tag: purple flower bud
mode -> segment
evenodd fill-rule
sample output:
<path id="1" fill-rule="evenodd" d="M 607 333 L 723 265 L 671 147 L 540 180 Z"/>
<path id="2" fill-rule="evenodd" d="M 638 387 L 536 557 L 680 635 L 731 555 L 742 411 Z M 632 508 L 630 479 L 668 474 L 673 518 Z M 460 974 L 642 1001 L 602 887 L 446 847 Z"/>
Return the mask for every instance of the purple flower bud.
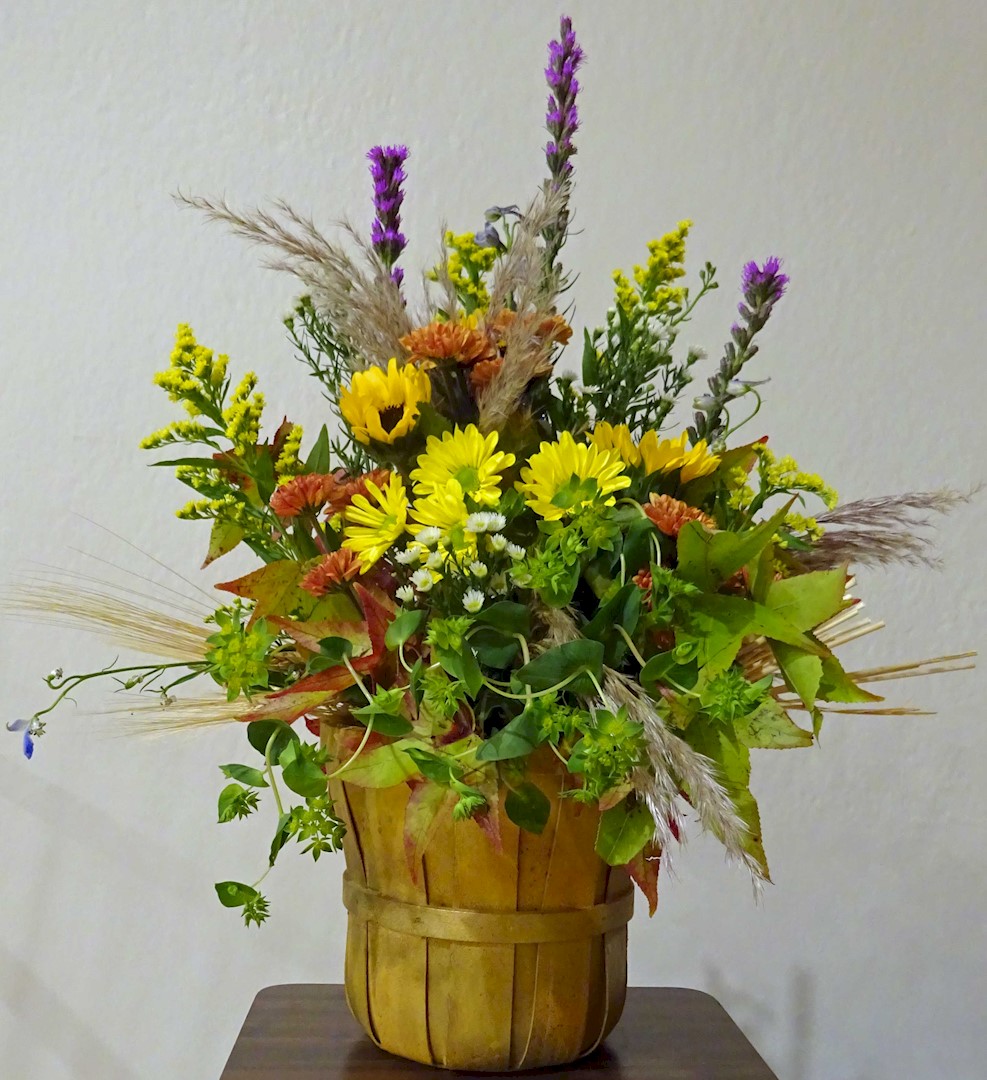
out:
<path id="1" fill-rule="evenodd" d="M 782 297 L 789 282 L 789 277 L 781 272 L 781 262 L 778 257 L 770 256 L 760 268 L 755 261 L 748 262 L 744 267 L 742 275 L 742 290 L 746 300 L 753 308 L 764 302 L 772 304 Z"/>
<path id="2" fill-rule="evenodd" d="M 570 159 L 576 152 L 572 139 L 578 127 L 578 112 L 575 103 L 579 88 L 575 75 L 584 59 L 583 49 L 577 43 L 569 16 L 561 16 L 559 41 L 549 42 L 549 63 L 545 73 L 550 92 L 546 117 L 546 125 L 552 138 L 545 149 L 551 178 L 558 183 L 568 177 L 572 170 Z"/>
<path id="3" fill-rule="evenodd" d="M 374 199 L 375 217 L 371 230 L 372 246 L 387 267 L 392 268 L 406 245 L 407 241 L 400 229 L 400 212 L 404 196 L 401 186 L 407 176 L 402 166 L 408 157 L 408 149 L 404 146 L 374 146 L 367 155 L 374 187 Z M 392 280 L 401 285 L 392 272 Z"/>

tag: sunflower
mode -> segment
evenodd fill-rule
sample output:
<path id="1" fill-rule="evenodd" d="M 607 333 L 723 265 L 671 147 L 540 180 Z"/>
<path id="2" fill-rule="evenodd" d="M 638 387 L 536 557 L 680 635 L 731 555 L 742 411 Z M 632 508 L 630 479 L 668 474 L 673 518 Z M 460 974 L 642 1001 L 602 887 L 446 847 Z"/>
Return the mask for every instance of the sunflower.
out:
<path id="1" fill-rule="evenodd" d="M 366 481 L 366 489 L 376 505 L 365 495 L 356 494 L 344 512 L 345 519 L 349 523 L 345 529 L 343 546 L 358 555 L 362 572 L 369 570 L 385 553 L 390 546 L 405 532 L 407 525 L 407 493 L 401 478 L 396 474 L 392 474 L 383 490 L 372 481 Z"/>
<path id="2" fill-rule="evenodd" d="M 343 389 L 339 403 L 341 413 L 359 442 L 369 444 L 371 440 L 390 445 L 413 429 L 419 414 L 419 405 L 431 399 L 431 383 L 426 373 L 409 364 L 399 367 L 396 359 L 391 358 L 386 372 L 377 366 L 354 374 L 349 387 Z"/>
<path id="3" fill-rule="evenodd" d="M 494 506 L 500 498 L 501 473 L 516 462 L 513 454 L 496 451 L 498 432 L 492 432 L 484 438 L 475 425 L 469 424 L 464 431 L 457 426 L 453 432 L 444 433 L 441 440 L 433 435 L 428 438 L 425 452 L 418 457 L 418 468 L 411 473 L 416 494 L 426 496 L 444 492 L 451 482 L 455 482 L 464 496 L 481 505 Z"/>
<path id="4" fill-rule="evenodd" d="M 516 486 L 526 497 L 526 504 L 546 520 L 558 520 L 588 505 L 600 503 L 611 506 L 616 502 L 614 493 L 629 486 L 631 480 L 623 471 L 623 463 L 615 450 L 602 450 L 594 446 L 576 442 L 570 432 L 563 432 L 556 443 L 543 442 L 521 473 L 521 479 Z"/>

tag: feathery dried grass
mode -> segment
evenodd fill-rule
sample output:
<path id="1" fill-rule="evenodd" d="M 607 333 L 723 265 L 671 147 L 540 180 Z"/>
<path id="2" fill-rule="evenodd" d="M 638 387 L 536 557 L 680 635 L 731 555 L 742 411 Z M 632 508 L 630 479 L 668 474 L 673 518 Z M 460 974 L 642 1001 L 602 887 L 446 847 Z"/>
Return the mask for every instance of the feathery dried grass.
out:
<path id="1" fill-rule="evenodd" d="M 817 518 L 827 531 L 800 560 L 810 570 L 833 568 L 849 562 L 861 565 L 879 566 L 901 563 L 937 568 L 942 564 L 935 553 L 933 540 L 921 532 L 934 526 L 933 515 L 943 515 L 971 499 L 978 489 L 968 494 L 945 489 L 938 491 L 909 493 L 859 500 L 839 506 Z"/>
<path id="2" fill-rule="evenodd" d="M 127 696 L 101 708 L 94 714 L 114 719 L 117 731 L 122 735 L 136 735 L 151 736 L 206 729 L 228 724 L 242 722 L 242 718 L 256 706 L 242 698 L 229 703 L 224 695 L 218 694 L 196 697 L 178 697 L 165 701 L 157 695 Z"/>
<path id="3" fill-rule="evenodd" d="M 540 340 L 535 331 L 539 323 L 554 312 L 561 284 L 556 273 L 546 273 L 542 233 L 557 220 L 564 205 L 563 193 L 547 185 L 533 200 L 515 228 L 510 251 L 497 262 L 491 284 L 489 316 L 493 318 L 511 302 L 519 316 L 506 331 L 503 364 L 480 399 L 479 427 L 484 433 L 504 428 L 517 411 L 525 390 L 532 380 L 550 370 L 549 359 L 552 343 Z"/>
<path id="4" fill-rule="evenodd" d="M 668 729 L 651 700 L 635 681 L 609 668 L 604 668 L 604 707 L 615 709 L 625 706 L 631 718 L 643 725 L 650 767 L 637 769 L 632 778 L 635 789 L 644 799 L 655 821 L 655 841 L 669 854 L 677 832 L 683 836 L 684 819 L 681 811 L 680 792 L 684 786 L 703 827 L 722 841 L 729 857 L 748 868 L 757 889 L 764 880 L 762 869 L 744 847 L 747 829 L 738 816 L 732 801 L 716 776 L 716 765 Z M 580 635 L 571 615 L 557 609 L 547 609 L 542 616 L 548 629 L 542 646 L 547 648 L 577 639 Z"/>
<path id="5" fill-rule="evenodd" d="M 353 369 L 374 364 L 386 366 L 391 357 L 402 356 L 399 340 L 413 327 L 399 290 L 376 252 L 347 222 L 339 223 L 368 267 L 366 272 L 345 249 L 327 239 L 309 218 L 298 213 L 283 201 L 274 202 L 274 212 L 258 209 L 238 212 L 223 199 L 177 194 L 178 201 L 205 214 L 208 219 L 226 224 L 236 235 L 279 253 L 265 263 L 269 268 L 291 272 L 304 283 L 318 311 L 324 312 L 341 338 L 346 342 L 354 356 Z"/>

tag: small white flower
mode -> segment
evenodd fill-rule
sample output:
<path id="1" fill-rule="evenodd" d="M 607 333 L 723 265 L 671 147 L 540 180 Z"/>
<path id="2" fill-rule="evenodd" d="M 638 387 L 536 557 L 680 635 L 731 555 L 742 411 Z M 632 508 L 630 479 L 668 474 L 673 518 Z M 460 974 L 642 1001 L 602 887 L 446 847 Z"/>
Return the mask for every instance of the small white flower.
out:
<path id="1" fill-rule="evenodd" d="M 488 570 L 487 566 L 482 562 L 478 560 L 475 560 L 470 563 L 468 568 L 471 573 L 474 576 L 481 579 L 487 576 Z"/>
<path id="2" fill-rule="evenodd" d="M 441 538 L 441 532 L 438 528 L 433 526 L 424 528 L 417 533 L 416 538 L 419 544 L 425 545 L 426 547 L 430 547 L 437 543 Z"/>
<path id="3" fill-rule="evenodd" d="M 504 515 L 496 512 L 490 512 L 487 514 L 488 520 L 488 525 L 487 527 L 489 532 L 498 532 L 506 526 L 506 519 Z"/>
<path id="4" fill-rule="evenodd" d="M 430 553 L 425 561 L 425 566 L 430 569 L 439 569 L 443 564 L 445 560 L 445 554 L 441 551 L 435 551 Z"/>
<path id="5" fill-rule="evenodd" d="M 402 585 L 396 591 L 396 597 L 404 603 L 410 603 L 414 600 L 415 592 L 411 585 Z"/>
<path id="6" fill-rule="evenodd" d="M 514 543 L 509 543 L 507 546 L 507 552 L 512 559 L 516 561 L 525 558 L 526 553 L 524 548 Z"/>
<path id="7" fill-rule="evenodd" d="M 60 681 L 63 677 L 64 673 L 62 667 L 57 667 L 51 671 L 47 677 L 47 681 L 51 682 L 56 681 Z"/>
<path id="8" fill-rule="evenodd" d="M 508 593 L 508 584 L 505 572 L 501 572 L 491 576 L 490 583 L 490 588 L 496 593 L 502 595 Z"/>
<path id="9" fill-rule="evenodd" d="M 468 613 L 475 614 L 482 608 L 484 601 L 484 597 L 483 593 L 476 589 L 470 589 L 464 594 L 463 601 L 463 607 Z"/>
<path id="10" fill-rule="evenodd" d="M 402 551 L 395 552 L 395 558 L 398 563 L 402 565 L 411 565 L 419 560 L 424 549 L 410 546 Z"/>
<path id="11" fill-rule="evenodd" d="M 426 592 L 430 591 L 433 585 L 433 580 L 432 573 L 426 569 L 419 569 L 412 574 L 411 581 L 416 590 L 420 592 Z"/>
<path id="12" fill-rule="evenodd" d="M 487 531 L 489 527 L 489 519 L 491 515 L 486 512 L 481 511 L 471 513 L 466 517 L 465 528 L 468 532 L 479 534 Z"/>
<path id="13" fill-rule="evenodd" d="M 492 533 L 488 538 L 488 542 L 491 552 L 498 553 L 504 552 L 507 548 L 508 544 L 507 538 L 503 534 L 499 533 Z"/>

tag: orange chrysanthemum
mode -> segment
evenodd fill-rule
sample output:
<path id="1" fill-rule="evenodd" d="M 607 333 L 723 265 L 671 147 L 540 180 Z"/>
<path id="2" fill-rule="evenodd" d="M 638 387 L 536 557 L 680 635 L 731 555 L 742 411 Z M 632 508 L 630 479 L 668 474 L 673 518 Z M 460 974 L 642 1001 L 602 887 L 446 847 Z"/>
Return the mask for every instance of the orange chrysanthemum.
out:
<path id="1" fill-rule="evenodd" d="M 282 519 L 293 518 L 307 511 L 318 512 L 326 504 L 337 481 L 333 475 L 311 473 L 296 477 L 279 486 L 271 496 L 270 507 Z"/>
<path id="2" fill-rule="evenodd" d="M 380 490 L 386 486 L 390 477 L 390 470 L 379 468 L 355 477 L 349 477 L 342 473 L 336 475 L 334 486 L 327 496 L 328 514 L 340 513 L 350 504 L 356 495 L 368 496 L 367 484 L 372 481 Z"/>
<path id="3" fill-rule="evenodd" d="M 556 314 L 542 319 L 531 329 L 540 342 L 564 345 L 569 341 L 572 335 L 572 329 L 562 316 Z M 501 309 L 487 324 L 488 330 L 499 342 L 518 318 L 517 313 L 508 309 Z M 530 316 L 525 316 L 525 321 L 530 322 Z"/>
<path id="4" fill-rule="evenodd" d="M 499 358 L 479 361 L 470 370 L 470 381 L 474 394 L 478 395 L 484 392 L 503 365 L 503 359 Z"/>
<path id="5" fill-rule="evenodd" d="M 467 366 L 497 357 L 496 350 L 484 333 L 464 322 L 433 322 L 428 325 L 414 330 L 400 339 L 400 343 L 408 350 L 411 362 L 419 364 L 426 361 L 453 360 Z"/>
<path id="6" fill-rule="evenodd" d="M 300 587 L 317 597 L 323 596 L 333 588 L 343 583 L 355 579 L 361 572 L 359 558 L 354 552 L 347 548 L 342 548 L 325 556 L 320 563 L 305 575 L 300 582 Z"/>
<path id="7" fill-rule="evenodd" d="M 662 533 L 673 538 L 677 537 L 682 527 L 690 521 L 697 521 L 707 528 L 716 529 L 716 521 L 700 510 L 670 496 L 651 494 L 649 504 L 645 504 L 643 508 L 646 515 Z"/>

